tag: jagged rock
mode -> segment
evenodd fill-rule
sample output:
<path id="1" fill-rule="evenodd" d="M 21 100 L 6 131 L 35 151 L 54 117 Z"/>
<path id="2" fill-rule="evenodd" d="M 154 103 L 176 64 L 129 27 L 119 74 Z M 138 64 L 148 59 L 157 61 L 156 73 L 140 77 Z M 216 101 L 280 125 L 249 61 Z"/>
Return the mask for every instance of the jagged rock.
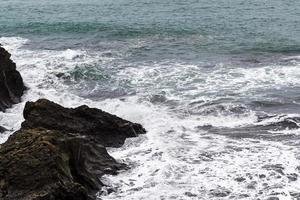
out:
<path id="1" fill-rule="evenodd" d="M 117 170 L 124 166 L 118 163 L 109 155 L 104 147 L 95 143 L 88 139 L 77 135 L 63 134 L 57 131 L 38 128 L 39 129 L 22 129 L 13 134 L 0 148 L 0 199 L 7 200 L 11 200 L 15 199 L 22 200 L 38 200 L 75 199 L 81 200 L 92 199 L 94 194 L 101 188 L 102 184 L 99 178 L 104 174 L 116 174 Z"/>
<path id="2" fill-rule="evenodd" d="M 140 124 L 132 123 L 98 109 L 82 106 L 75 108 L 65 108 L 57 104 L 45 99 L 41 99 L 36 102 L 27 102 L 24 109 L 24 116 L 25 120 L 22 124 L 22 128 L 30 128 L 41 127 L 52 130 L 57 130 L 68 133 L 79 133 L 82 135 L 91 137 L 99 143 L 107 147 L 119 147 L 124 144 L 125 139 L 131 137 L 135 137 L 139 134 L 145 133 L 145 129 Z"/>
<path id="3" fill-rule="evenodd" d="M 26 88 L 23 83 L 23 80 L 20 74 L 16 69 L 16 65 L 10 58 L 11 55 L 7 52 L 4 48 L 0 47 L 0 111 L 5 111 L 5 109 L 9 108 L 14 104 L 19 103 L 24 92 Z"/>
<path id="4" fill-rule="evenodd" d="M 105 146 L 119 146 L 128 137 L 132 137 L 145 132 L 141 125 L 132 123 L 110 114 L 97 109 L 93 109 L 83 106 L 72 109 L 68 109 L 47 100 L 43 99 L 34 103 L 32 102 L 27 103 L 24 111 L 24 115 L 26 119 L 20 130 L 12 134 L 6 142 L 0 146 L 0 200 L 85 200 L 96 199 L 95 193 L 101 190 L 103 184 L 99 178 L 105 174 L 116 174 L 120 169 L 124 169 L 127 166 L 119 163 L 107 153 Z"/>

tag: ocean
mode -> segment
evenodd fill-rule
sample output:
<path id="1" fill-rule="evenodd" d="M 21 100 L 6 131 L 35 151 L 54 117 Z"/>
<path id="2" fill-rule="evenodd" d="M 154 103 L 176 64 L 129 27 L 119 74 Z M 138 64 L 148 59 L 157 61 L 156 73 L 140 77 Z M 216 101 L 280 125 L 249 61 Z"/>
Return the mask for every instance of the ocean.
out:
<path id="1" fill-rule="evenodd" d="M 0 143 L 5 142 L 9 135 L 19 128 L 23 119 L 22 112 L 26 101 L 33 101 L 44 97 L 68 107 L 75 107 L 83 104 L 102 109 L 134 122 L 140 123 L 147 129 L 147 134 L 136 138 L 128 139 L 122 148 L 109 149 L 110 154 L 119 161 L 127 164 L 131 168 L 115 176 L 105 176 L 101 179 L 106 185 L 98 195 L 103 200 L 123 199 L 128 200 L 185 200 L 190 199 L 217 200 L 221 199 L 278 200 L 300 199 L 300 39 L 300 0 L 185 0 L 100 0 L 71 0 L 59 1 L 9 0 L 0 2 L 0 43 L 11 53 L 28 89 L 21 102 L 0 115 L 0 124 L 10 130 L 0 136 Z"/>

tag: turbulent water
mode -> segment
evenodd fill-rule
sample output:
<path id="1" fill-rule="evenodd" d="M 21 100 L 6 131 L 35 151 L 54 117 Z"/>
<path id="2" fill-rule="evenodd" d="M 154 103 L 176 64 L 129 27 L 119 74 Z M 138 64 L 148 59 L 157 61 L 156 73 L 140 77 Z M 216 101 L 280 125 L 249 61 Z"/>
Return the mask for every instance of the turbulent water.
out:
<path id="1" fill-rule="evenodd" d="M 184 1 L 174 0 L 88 0 L 84 1 L 74 0 L 58 1 L 11 0 L 0 3 L 0 43 L 11 52 L 29 90 L 24 96 L 22 102 L 0 115 L 0 124 L 11 130 L 0 136 L 0 143 L 5 141 L 10 134 L 19 127 L 23 119 L 22 112 L 25 102 L 44 97 L 66 106 L 72 107 L 84 104 L 102 109 L 143 125 L 149 131 L 146 135 L 127 140 L 123 148 L 109 150 L 112 156 L 121 162 L 127 163 L 130 169 L 115 176 L 106 176 L 101 179 L 108 185 L 98 194 L 102 200 L 115 199 L 135 200 L 192 199 L 214 200 L 221 199 L 278 199 L 283 200 L 300 199 L 300 20 L 300 1 L 296 0 L 188 0 Z"/>

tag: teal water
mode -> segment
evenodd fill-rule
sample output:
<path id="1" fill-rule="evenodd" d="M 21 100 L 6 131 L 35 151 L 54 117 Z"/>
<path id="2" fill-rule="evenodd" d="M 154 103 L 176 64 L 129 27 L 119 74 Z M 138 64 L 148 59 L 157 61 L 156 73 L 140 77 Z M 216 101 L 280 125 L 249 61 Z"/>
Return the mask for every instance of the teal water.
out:
<path id="1" fill-rule="evenodd" d="M 128 140 L 123 148 L 109 150 L 113 157 L 127 164 L 131 169 L 116 176 L 106 176 L 101 179 L 106 185 L 99 193 L 100 199 L 149 200 L 188 200 L 193 199 L 210 200 L 231 199 L 292 200 L 300 198 L 300 150 L 299 146 L 300 132 L 300 0 L 185 0 L 113 0 L 71 0 L 61 1 L 9 0 L 0 2 L 0 43 L 11 52 L 29 90 L 24 96 L 22 102 L 5 113 L 0 113 L 0 125 L 16 131 L 23 120 L 22 111 L 26 101 L 33 101 L 39 98 L 46 98 L 66 106 L 72 107 L 84 104 L 102 109 L 143 125 L 149 132 L 144 136 Z M 0 136 L 0 144 L 6 140 L 12 131 Z"/>
<path id="2" fill-rule="evenodd" d="M 268 1 L 254 0 L 189 0 L 185 1 L 173 0 L 160 1 L 156 0 L 119 0 L 113 1 L 105 0 L 101 1 L 89 0 L 84 2 L 75 0 L 61 1 L 38 1 L 30 0 L 26 1 L 10 0 L 1 3 L 0 12 L 0 34 L 5 36 L 18 35 L 32 38 L 41 37 L 51 40 L 62 38 L 69 40 L 74 39 L 84 39 L 93 44 L 103 40 L 122 40 L 148 38 L 153 39 L 155 44 L 160 42 L 169 54 L 184 47 L 184 51 L 196 54 L 203 51 L 220 52 L 226 53 L 231 52 L 239 53 L 244 52 L 297 52 L 300 48 L 300 41 L 299 30 L 300 2 L 296 0 L 283 1 L 279 0 Z M 86 45 L 85 41 L 79 40 L 79 45 Z M 72 44 L 77 43 L 68 41 Z"/>

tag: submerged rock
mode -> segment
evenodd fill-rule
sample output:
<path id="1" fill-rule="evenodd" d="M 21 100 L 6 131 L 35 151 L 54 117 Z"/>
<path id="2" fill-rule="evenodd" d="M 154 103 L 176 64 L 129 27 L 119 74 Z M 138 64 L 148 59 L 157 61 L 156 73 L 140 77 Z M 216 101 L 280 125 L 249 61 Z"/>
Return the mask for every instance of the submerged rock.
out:
<path id="1" fill-rule="evenodd" d="M 133 123 L 98 109 L 82 106 L 75 108 L 65 108 L 57 104 L 45 99 L 41 99 L 36 102 L 27 102 L 24 111 L 24 116 L 25 120 L 22 124 L 22 128 L 27 128 L 42 127 L 51 130 L 58 130 L 67 133 L 79 133 L 83 136 L 91 137 L 99 143 L 107 147 L 119 147 L 124 144 L 125 139 L 131 137 L 135 137 L 139 134 L 143 134 L 147 131 L 139 124 Z"/>
<path id="2" fill-rule="evenodd" d="M 10 58 L 11 55 L 7 52 L 4 48 L 0 47 L 0 111 L 5 111 L 5 109 L 9 108 L 14 104 L 19 103 L 26 87 L 24 85 L 23 80 L 20 74 L 16 69 L 16 65 Z"/>
<path id="3" fill-rule="evenodd" d="M 27 103 L 24 111 L 24 115 L 26 119 L 20 130 L 12 134 L 6 142 L 0 146 L 0 199 L 7 200 L 83 200 L 96 199 L 96 193 L 100 190 L 103 184 L 99 178 L 105 174 L 116 174 L 118 170 L 126 168 L 126 165 L 119 163 L 107 153 L 105 146 L 119 146 L 128 137 L 132 137 L 145 132 L 141 125 L 132 123 L 110 114 L 97 109 L 93 109 L 83 106 L 72 109 L 68 109 L 47 100 L 43 99 L 36 102 L 31 102 Z"/>

